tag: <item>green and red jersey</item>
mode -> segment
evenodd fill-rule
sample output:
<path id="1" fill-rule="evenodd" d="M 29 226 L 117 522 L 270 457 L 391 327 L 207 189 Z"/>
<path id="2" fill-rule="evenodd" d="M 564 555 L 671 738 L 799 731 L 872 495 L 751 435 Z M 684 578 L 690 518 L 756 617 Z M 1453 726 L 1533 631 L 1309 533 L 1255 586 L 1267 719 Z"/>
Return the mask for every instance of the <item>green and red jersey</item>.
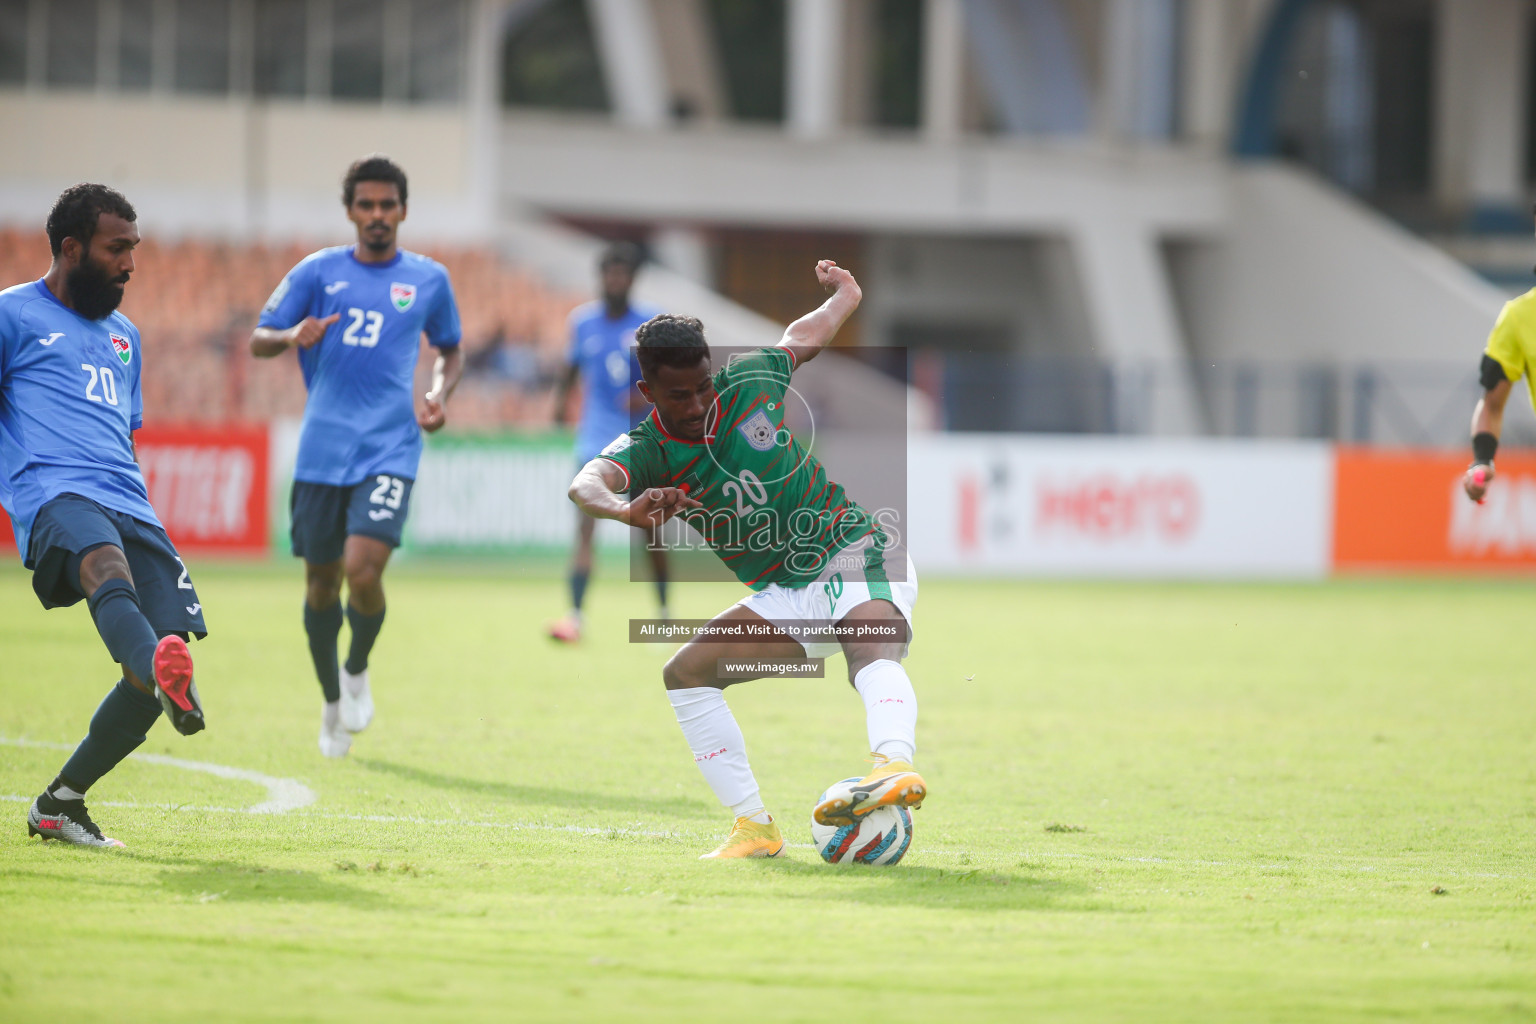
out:
<path id="1" fill-rule="evenodd" d="M 623 469 L 630 494 L 652 487 L 680 487 L 704 506 L 681 514 L 738 578 L 756 591 L 773 584 L 799 587 L 815 580 L 832 554 L 876 530 L 871 514 L 848 498 L 843 488 L 828 479 L 824 466 L 784 427 L 785 397 L 796 361 L 789 350 L 778 346 L 734 355 L 713 375 L 717 398 L 702 441 L 687 441 L 670 435 L 654 412 L 631 431 L 615 440 L 599 455 Z"/>

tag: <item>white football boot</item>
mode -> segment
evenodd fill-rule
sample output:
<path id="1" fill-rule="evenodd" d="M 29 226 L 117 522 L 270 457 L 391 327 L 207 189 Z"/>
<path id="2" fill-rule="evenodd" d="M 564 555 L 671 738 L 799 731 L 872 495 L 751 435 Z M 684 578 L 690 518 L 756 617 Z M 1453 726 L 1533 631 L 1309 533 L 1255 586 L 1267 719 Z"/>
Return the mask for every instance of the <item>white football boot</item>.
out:
<path id="1" fill-rule="evenodd" d="M 369 686 L 367 668 L 355 675 L 350 674 L 343 665 L 340 669 L 340 718 L 342 726 L 350 733 L 358 733 L 366 729 L 371 722 L 374 714 L 374 707 Z"/>
<path id="2" fill-rule="evenodd" d="M 321 728 L 319 734 L 319 748 L 322 755 L 328 758 L 340 758 L 346 756 L 349 751 L 351 743 L 351 734 L 341 725 L 340 702 L 326 702 L 323 708 Z"/>

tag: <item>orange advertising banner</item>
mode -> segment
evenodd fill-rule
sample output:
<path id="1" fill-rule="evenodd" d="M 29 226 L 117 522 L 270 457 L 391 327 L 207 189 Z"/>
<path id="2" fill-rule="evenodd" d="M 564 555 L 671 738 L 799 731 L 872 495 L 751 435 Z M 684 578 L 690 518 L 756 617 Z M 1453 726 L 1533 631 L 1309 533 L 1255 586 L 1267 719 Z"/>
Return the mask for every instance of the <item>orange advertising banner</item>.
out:
<path id="1" fill-rule="evenodd" d="M 1468 500 L 1460 481 L 1470 461 L 1466 455 L 1438 452 L 1340 447 L 1335 450 L 1335 509 L 1333 563 L 1335 570 L 1512 570 L 1536 567 L 1536 455 L 1509 453 L 1496 459 L 1497 477 L 1482 505 Z"/>

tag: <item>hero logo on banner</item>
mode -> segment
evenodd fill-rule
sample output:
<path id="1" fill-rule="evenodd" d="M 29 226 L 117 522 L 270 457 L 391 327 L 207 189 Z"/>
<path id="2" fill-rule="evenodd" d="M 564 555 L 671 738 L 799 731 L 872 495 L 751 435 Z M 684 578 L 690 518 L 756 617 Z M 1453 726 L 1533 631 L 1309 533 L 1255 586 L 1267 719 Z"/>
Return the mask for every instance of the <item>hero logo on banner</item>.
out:
<path id="1" fill-rule="evenodd" d="M 1082 479 L 1037 478 L 1034 483 L 1032 535 L 1042 543 L 1076 540 L 1101 545 L 1138 541 L 1159 542 L 1176 546 L 1190 539 L 1200 523 L 1201 501 L 1199 486 L 1193 478 L 1184 473 L 1149 474 L 1126 478 L 1106 472 Z M 961 476 L 957 482 L 957 540 L 961 550 L 977 550 L 981 545 L 984 513 L 983 486 L 977 476 Z M 993 532 L 1016 533 L 1014 517 L 996 508 L 990 518 Z"/>
<path id="2" fill-rule="evenodd" d="M 1108 474 L 1083 480 L 1060 483 L 1043 479 L 1036 482 L 1036 510 L 1034 528 L 1037 535 L 1070 534 L 1107 542 L 1149 533 L 1174 544 L 1187 540 L 1198 525 L 1201 505 L 1199 489 L 1194 479 L 1182 473 L 1121 478 Z"/>
<path id="3" fill-rule="evenodd" d="M 1119 577 L 1321 577 L 1328 568 L 1331 466 L 1327 446 L 1309 443 L 1186 441 L 1129 442 L 1109 439 L 1046 439 L 993 435 L 937 435 L 908 443 L 908 478 L 927 483 L 911 491 L 913 560 L 940 569 L 995 574 Z"/>

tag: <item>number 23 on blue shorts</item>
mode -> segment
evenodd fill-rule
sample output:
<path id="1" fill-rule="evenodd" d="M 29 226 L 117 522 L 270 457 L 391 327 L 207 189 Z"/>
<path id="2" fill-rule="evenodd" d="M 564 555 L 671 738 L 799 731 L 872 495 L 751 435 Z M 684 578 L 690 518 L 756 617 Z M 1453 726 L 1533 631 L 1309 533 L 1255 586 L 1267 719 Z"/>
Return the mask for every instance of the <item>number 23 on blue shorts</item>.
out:
<path id="1" fill-rule="evenodd" d="M 291 500 L 292 554 L 317 564 L 332 562 L 342 557 L 346 536 L 356 535 L 372 537 L 397 548 L 400 544 L 414 481 L 406 478 L 380 473 L 352 486 L 338 486 L 300 481 L 294 481 Z"/>

